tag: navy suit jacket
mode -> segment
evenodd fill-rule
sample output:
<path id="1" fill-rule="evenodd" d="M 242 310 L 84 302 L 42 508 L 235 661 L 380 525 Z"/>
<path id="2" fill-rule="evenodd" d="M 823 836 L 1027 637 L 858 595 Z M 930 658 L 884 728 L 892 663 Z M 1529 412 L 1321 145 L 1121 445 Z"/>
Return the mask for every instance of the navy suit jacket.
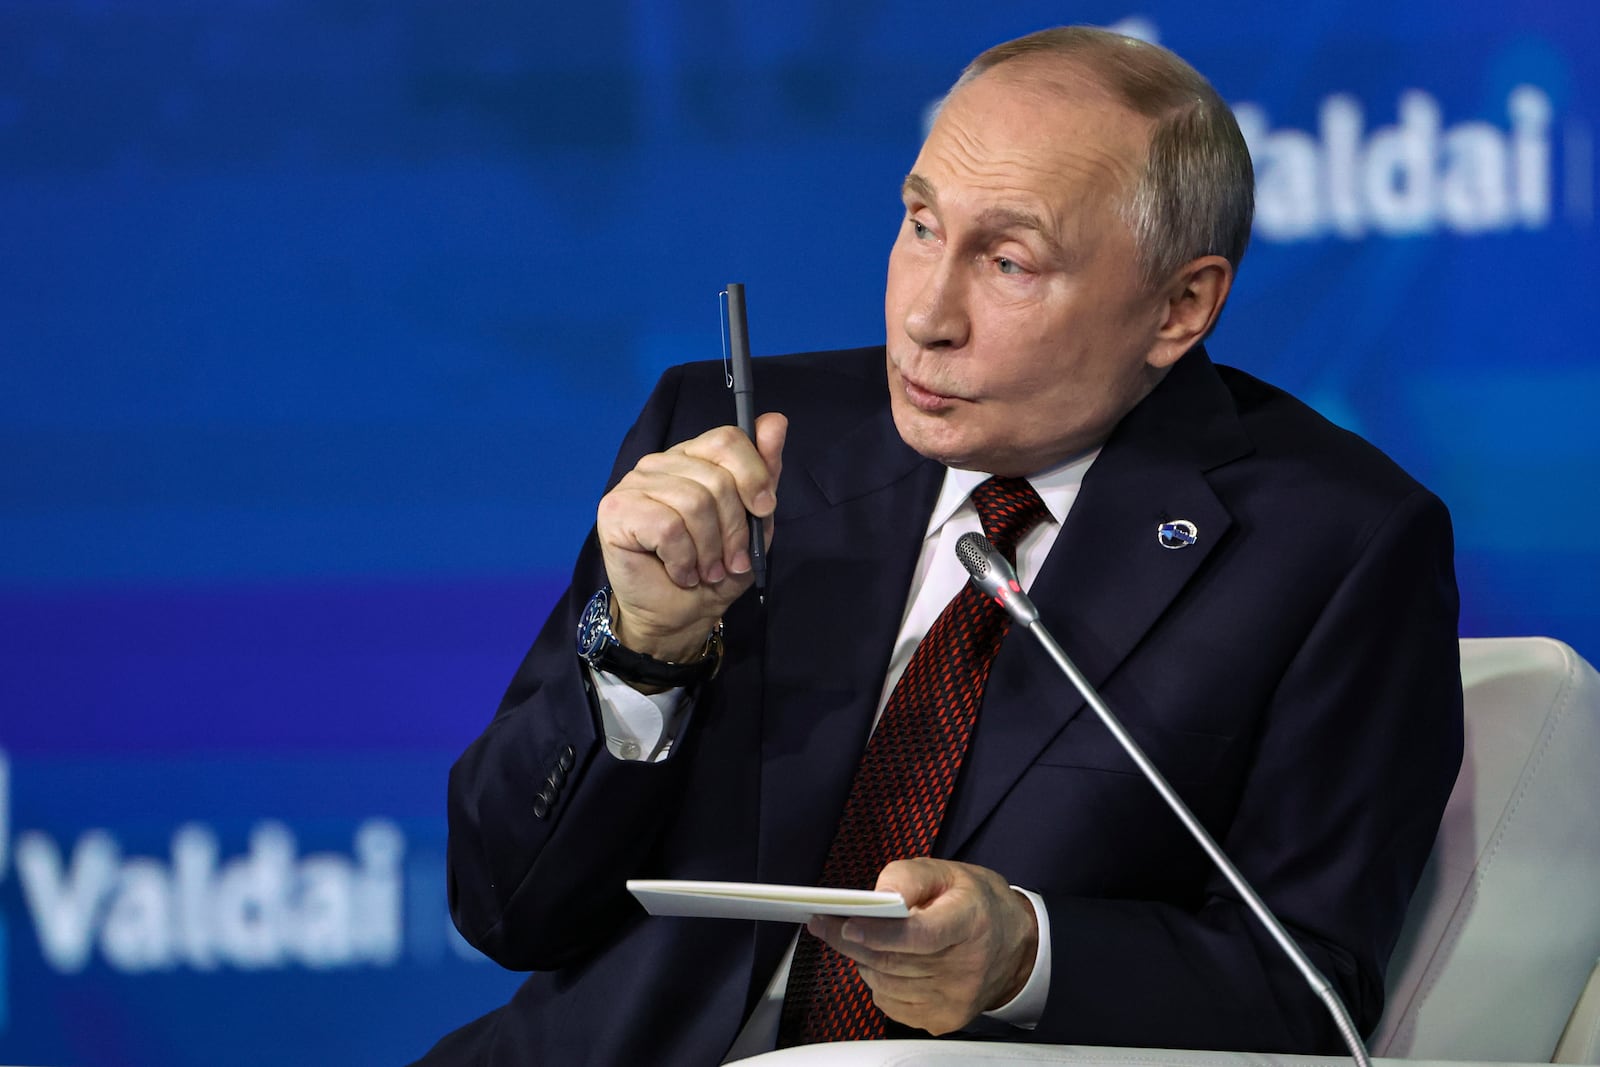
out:
<path id="1" fill-rule="evenodd" d="M 1119 424 L 1092 468 L 1031 593 L 1047 625 L 1370 1031 L 1381 1011 L 1384 968 L 1460 762 L 1461 709 L 1451 532 L 1445 507 L 1378 451 L 1269 385 L 1213 363 L 1196 348 Z M 748 594 L 727 612 L 724 667 L 697 695 L 669 759 L 654 765 L 609 756 L 572 646 L 577 614 L 605 577 L 594 538 L 488 728 L 451 771 L 449 879 L 453 916 L 466 938 L 504 966 L 535 971 L 507 1006 L 441 1041 L 426 1063 L 713 1064 L 725 1054 L 794 931 L 789 925 L 647 917 L 623 889 L 630 876 L 815 883 L 867 736 L 918 550 L 944 471 L 903 444 L 890 418 L 882 348 L 757 360 L 754 378 L 763 407 L 790 415 L 765 608 Z M 934 854 L 989 867 L 1046 898 L 1055 959 L 1045 1015 L 1033 1032 L 979 1022 L 984 1037 L 1073 1043 L 1326 1052 L 1342 1048 L 1323 1008 L 1097 720 L 1027 635 L 1013 629 L 999 656 Z M 664 376 L 620 450 L 613 482 L 642 456 L 727 421 L 732 408 L 718 363 L 676 367 Z M 1159 524 L 1180 518 L 1197 526 L 1197 543 L 1175 551 L 1158 543 Z"/>

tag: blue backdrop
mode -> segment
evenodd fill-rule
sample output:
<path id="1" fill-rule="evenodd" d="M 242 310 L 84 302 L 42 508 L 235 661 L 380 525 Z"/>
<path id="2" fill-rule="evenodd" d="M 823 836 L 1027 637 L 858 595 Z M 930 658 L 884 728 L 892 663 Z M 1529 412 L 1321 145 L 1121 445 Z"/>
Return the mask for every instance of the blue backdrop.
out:
<path id="1" fill-rule="evenodd" d="M 103 3 L 11 0 L 0 7 L 0 934 L 0 1061 L 88 1064 L 403 1063 L 444 1031 L 501 1002 L 517 980 L 467 951 L 447 925 L 442 872 L 444 773 L 480 728 L 563 579 L 622 431 L 663 366 L 720 351 L 716 292 L 731 279 L 748 284 L 754 348 L 763 353 L 880 341 L 883 265 L 927 109 L 969 57 L 995 41 L 1066 20 L 1119 24 L 1187 55 L 1236 107 L 1258 163 L 1259 225 L 1212 354 L 1283 385 L 1378 443 L 1443 496 L 1456 517 L 1465 635 L 1551 633 L 1600 658 L 1599 377 L 1588 328 L 1596 318 L 1595 137 L 1600 11 L 1590 0 L 1525 0 L 1513 7 L 1434 2 L 1005 3 L 947 14 L 904 0 L 541 4 L 388 0 Z"/>

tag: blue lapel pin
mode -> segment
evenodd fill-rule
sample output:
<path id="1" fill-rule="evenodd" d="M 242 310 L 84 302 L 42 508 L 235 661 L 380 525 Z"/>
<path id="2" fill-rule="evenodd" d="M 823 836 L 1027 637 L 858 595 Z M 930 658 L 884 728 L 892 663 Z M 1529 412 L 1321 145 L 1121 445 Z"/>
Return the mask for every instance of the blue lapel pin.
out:
<path id="1" fill-rule="evenodd" d="M 1162 523 L 1158 529 L 1158 540 L 1162 547 L 1176 550 L 1194 545 L 1197 541 L 1198 530 L 1194 523 L 1187 520 L 1177 520 Z"/>

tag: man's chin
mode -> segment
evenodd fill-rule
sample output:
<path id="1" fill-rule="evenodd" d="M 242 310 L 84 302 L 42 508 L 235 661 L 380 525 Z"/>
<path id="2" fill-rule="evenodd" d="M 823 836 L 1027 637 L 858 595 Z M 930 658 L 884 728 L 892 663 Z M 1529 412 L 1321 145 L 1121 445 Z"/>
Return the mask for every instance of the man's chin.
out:
<path id="1" fill-rule="evenodd" d="M 959 439 L 948 419 L 918 411 L 908 405 L 895 404 L 891 406 L 894 422 L 901 438 L 907 446 L 922 456 L 948 467 L 970 467 L 975 458 L 969 443 Z"/>
<path id="2" fill-rule="evenodd" d="M 969 437 L 954 432 L 950 422 L 912 412 L 906 418 L 896 409 L 894 419 L 900 436 L 905 444 L 920 455 L 946 467 L 1014 477 L 1024 477 L 1043 467 L 1039 463 L 1029 464 L 1027 457 L 987 450 Z"/>

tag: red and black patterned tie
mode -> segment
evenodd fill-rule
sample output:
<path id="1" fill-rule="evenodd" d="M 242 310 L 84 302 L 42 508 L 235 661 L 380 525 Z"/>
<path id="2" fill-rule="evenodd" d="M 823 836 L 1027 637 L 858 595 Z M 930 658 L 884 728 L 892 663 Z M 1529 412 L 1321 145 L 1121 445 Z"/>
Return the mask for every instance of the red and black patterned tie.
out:
<path id="1" fill-rule="evenodd" d="M 823 869 L 822 886 L 870 890 L 882 868 L 895 859 L 930 856 L 972 732 L 990 669 L 1010 623 L 1006 612 L 967 583 L 947 605 L 917 647 L 894 689 L 860 762 Z M 849 961 L 802 929 L 791 969 L 779 1032 L 779 1048 L 808 1043 L 883 1038 L 888 1021 L 872 1002 L 871 992 Z M 1047 512 L 1033 487 L 1024 479 L 993 477 L 978 485 L 971 494 L 987 538 L 1014 564 L 1017 543 Z"/>

